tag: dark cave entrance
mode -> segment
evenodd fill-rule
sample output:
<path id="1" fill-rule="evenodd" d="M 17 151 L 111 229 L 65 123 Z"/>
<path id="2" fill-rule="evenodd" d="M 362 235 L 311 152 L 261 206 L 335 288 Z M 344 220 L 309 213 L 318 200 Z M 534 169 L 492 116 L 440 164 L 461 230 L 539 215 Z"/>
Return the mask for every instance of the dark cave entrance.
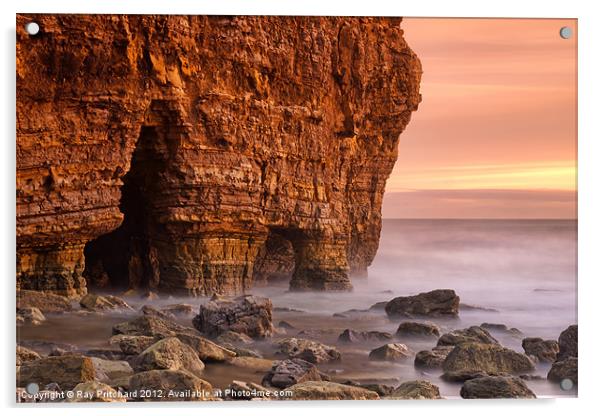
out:
<path id="1" fill-rule="evenodd" d="M 132 158 L 129 172 L 122 178 L 121 197 L 119 209 L 125 215 L 120 227 L 87 243 L 84 249 L 85 263 L 84 276 L 89 287 L 96 288 L 114 289 L 157 288 L 159 281 L 159 274 L 157 257 L 152 245 L 152 236 L 156 235 L 158 226 L 154 220 L 153 207 L 161 193 L 161 174 L 166 170 L 166 163 L 160 148 L 160 138 L 154 127 L 142 127 Z"/>
<path id="2" fill-rule="evenodd" d="M 285 230 L 279 230 L 275 229 L 270 231 L 264 245 L 260 250 L 255 260 L 253 274 L 253 281 L 256 286 L 263 286 L 275 284 L 288 284 L 292 277 L 295 267 L 295 254 L 293 244 Z"/>

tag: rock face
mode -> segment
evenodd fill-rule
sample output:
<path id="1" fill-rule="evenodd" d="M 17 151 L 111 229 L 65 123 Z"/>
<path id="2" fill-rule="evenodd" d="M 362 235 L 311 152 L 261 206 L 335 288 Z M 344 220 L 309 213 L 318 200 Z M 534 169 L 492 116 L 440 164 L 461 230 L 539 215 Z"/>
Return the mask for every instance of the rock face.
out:
<path id="1" fill-rule="evenodd" d="M 445 372 L 468 371 L 482 371 L 491 375 L 500 373 L 519 374 L 532 371 L 535 367 L 530 358 L 523 354 L 518 353 L 512 350 L 496 344 L 464 343 L 455 347 L 449 354 L 443 363 L 443 369 Z"/>
<path id="2" fill-rule="evenodd" d="M 252 338 L 263 338 L 270 337 L 274 329 L 272 322 L 272 304 L 269 299 L 255 296 L 242 296 L 232 300 L 212 300 L 205 304 L 200 306 L 199 314 L 193 319 L 193 324 L 195 328 L 211 337 L 216 337 L 223 333 L 230 331 L 246 335 Z"/>
<path id="3" fill-rule="evenodd" d="M 187 294 L 240 293 L 251 286 L 255 275 L 277 272 L 292 274 L 291 289 L 349 290 L 349 273 L 365 274 L 378 248 L 383 191 L 396 159 L 398 139 L 419 104 L 420 62 L 404 40 L 399 18 L 349 17 L 62 15 L 21 15 L 17 15 L 16 77 L 17 87 L 17 210 L 17 285 L 19 289 L 42 290 L 70 296 L 85 294 L 87 286 L 140 287 Z M 40 23 L 40 35 L 30 37 L 23 28 L 30 19 Z M 286 270 L 276 267 L 285 256 Z"/>
<path id="4" fill-rule="evenodd" d="M 536 398 L 535 394 L 529 389 L 523 380 L 517 377 L 499 376 L 486 376 L 471 379 L 465 382 L 462 387 L 460 393 L 461 397 L 467 399 L 482 399 L 505 398 Z"/>
<path id="5" fill-rule="evenodd" d="M 440 289 L 429 292 L 423 293 L 414 296 L 400 297 L 395 298 L 388 302 L 385 307 L 386 314 L 391 317 L 420 315 L 424 316 L 445 317 L 445 316 L 454 317 L 458 316 L 459 298 L 453 290 L 445 289 Z"/>

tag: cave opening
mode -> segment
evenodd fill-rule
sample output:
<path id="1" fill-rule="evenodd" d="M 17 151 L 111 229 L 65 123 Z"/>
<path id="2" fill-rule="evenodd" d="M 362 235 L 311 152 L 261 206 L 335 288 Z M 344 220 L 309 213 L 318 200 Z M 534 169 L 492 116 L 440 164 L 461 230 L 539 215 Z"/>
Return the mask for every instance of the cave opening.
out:
<path id="1" fill-rule="evenodd" d="M 160 146 L 160 138 L 155 127 L 143 127 L 133 153 L 129 171 L 122 177 L 121 196 L 119 207 L 124 216 L 122 223 L 118 228 L 87 243 L 84 249 L 85 264 L 84 275 L 89 287 L 104 289 L 155 289 L 159 282 L 159 272 L 156 252 L 152 244 L 153 236 L 157 235 L 159 226 L 155 220 L 153 209 L 161 195 L 161 176 L 166 168 L 166 161 Z"/>
<path id="2" fill-rule="evenodd" d="M 253 277 L 254 284 L 257 286 L 264 286 L 278 284 L 288 284 L 294 272 L 295 266 L 295 254 L 292 240 L 285 230 L 271 229 L 265 243 L 259 251 L 254 264 Z"/>

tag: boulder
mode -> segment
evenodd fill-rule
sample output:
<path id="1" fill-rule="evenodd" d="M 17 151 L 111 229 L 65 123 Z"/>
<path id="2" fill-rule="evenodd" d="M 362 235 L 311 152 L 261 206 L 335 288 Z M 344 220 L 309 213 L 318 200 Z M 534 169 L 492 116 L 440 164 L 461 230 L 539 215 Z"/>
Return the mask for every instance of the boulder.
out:
<path id="1" fill-rule="evenodd" d="M 17 385 L 23 387 L 32 382 L 42 385 L 56 383 L 66 390 L 72 390 L 77 384 L 96 380 L 97 374 L 92 360 L 88 357 L 73 355 L 63 355 L 65 356 L 43 358 L 33 361 L 25 362 L 18 368 L 17 375 Z"/>
<path id="2" fill-rule="evenodd" d="M 431 350 L 424 350 L 417 353 L 415 359 L 414 363 L 415 367 L 420 368 L 440 368 L 450 352 L 455 348 L 452 346 L 439 346 L 441 347 L 436 347 Z"/>
<path id="3" fill-rule="evenodd" d="M 308 382 L 298 383 L 287 389 L 292 395 L 291 397 L 285 396 L 284 398 L 290 400 L 374 400 L 379 399 L 379 395 L 373 391 L 359 387 L 324 381 L 306 381 Z"/>
<path id="4" fill-rule="evenodd" d="M 110 345 L 117 345 L 124 354 L 129 355 L 137 355 L 159 340 L 161 338 L 159 337 L 140 335 L 125 335 L 122 334 L 113 336 L 109 340 Z"/>
<path id="5" fill-rule="evenodd" d="M 237 380 L 233 380 L 224 391 L 224 400 L 266 400 L 272 398 L 272 391 L 256 383 Z"/>
<path id="6" fill-rule="evenodd" d="M 415 381 L 411 381 L 405 382 L 398 386 L 392 393 L 390 397 L 396 399 L 408 399 L 412 400 L 421 399 L 441 399 L 439 388 L 435 385 L 428 381 L 422 380 L 417 380 Z"/>
<path id="7" fill-rule="evenodd" d="M 172 304 L 161 308 L 162 312 L 176 316 L 188 316 L 194 314 L 194 307 L 189 304 Z"/>
<path id="8" fill-rule="evenodd" d="M 440 289 L 429 292 L 423 293 L 414 296 L 400 297 L 395 298 L 388 302 L 385 308 L 387 315 L 391 317 L 420 315 L 424 316 L 445 317 L 458 317 L 459 298 L 453 290 L 445 289 Z"/>
<path id="9" fill-rule="evenodd" d="M 58 313 L 70 311 L 73 309 L 70 299 L 66 297 L 47 292 L 30 290 L 17 290 L 17 309 L 27 308 L 31 308 L 33 307 L 38 309 L 44 313 Z"/>
<path id="10" fill-rule="evenodd" d="M 380 341 L 378 342 L 386 341 L 392 339 L 392 335 L 388 332 L 374 331 L 357 331 L 350 329 L 346 329 L 340 334 L 338 338 L 338 342 L 343 343 L 352 343 L 363 342 Z"/>
<path id="11" fill-rule="evenodd" d="M 226 343 L 222 343 L 221 346 L 235 353 L 237 358 L 238 357 L 248 357 L 263 358 L 263 355 L 259 352 L 255 350 L 239 347 L 232 344 Z"/>
<path id="12" fill-rule="evenodd" d="M 381 301 L 383 302 L 378 302 L 374 304 L 369 307 L 369 311 L 385 310 L 386 306 L 389 302 L 387 301 Z"/>
<path id="13" fill-rule="evenodd" d="M 484 376 L 467 380 L 463 385 L 460 391 L 461 397 L 467 399 L 482 399 L 505 398 L 536 398 L 535 394 L 528 388 L 526 384 L 521 378 L 512 376 Z"/>
<path id="14" fill-rule="evenodd" d="M 128 361 L 107 360 L 96 357 L 90 357 L 95 369 L 97 375 L 96 379 L 101 379 L 102 377 L 98 375 L 105 375 L 107 380 L 111 380 L 129 376 L 133 374 L 133 370 Z"/>
<path id="15" fill-rule="evenodd" d="M 120 323 L 114 326 L 112 330 L 114 335 L 139 335 L 155 337 L 172 337 L 178 334 L 184 334 L 199 335 L 195 329 L 183 326 L 173 321 L 156 317 L 154 316 L 144 315 L 129 321 Z"/>
<path id="16" fill-rule="evenodd" d="M 578 358 L 578 325 L 571 325 L 560 334 L 558 341 L 559 347 L 559 351 L 557 357 L 557 361 L 562 361 L 568 358 L 573 357 Z"/>
<path id="17" fill-rule="evenodd" d="M 225 363 L 235 367 L 243 368 L 263 373 L 267 372 L 271 370 L 274 364 L 273 360 L 261 358 L 251 357 L 237 357 L 232 358 Z"/>
<path id="18" fill-rule="evenodd" d="M 371 360 L 386 361 L 400 361 L 405 360 L 411 357 L 412 353 L 405 344 L 397 343 L 389 343 L 373 350 L 369 353 L 369 357 Z"/>
<path id="19" fill-rule="evenodd" d="M 19 366 L 23 363 L 37 360 L 42 357 L 36 352 L 23 346 L 17 345 L 16 350 L 16 365 Z"/>
<path id="20" fill-rule="evenodd" d="M 347 380 L 342 384 L 363 388 L 372 391 L 376 392 L 379 396 L 379 397 L 383 397 L 391 395 L 395 388 L 391 386 L 385 384 L 375 383 L 370 383 L 364 384 L 356 382 L 357 381 Z"/>
<path id="21" fill-rule="evenodd" d="M 478 326 L 472 326 L 465 329 L 458 329 L 442 335 L 437 342 L 437 346 L 454 346 L 466 343 L 498 344 L 500 343 L 486 330 Z"/>
<path id="22" fill-rule="evenodd" d="M 488 376 L 489 374 L 483 371 L 450 371 L 452 372 L 447 372 L 442 375 L 441 378 L 446 381 L 451 382 L 465 382 L 465 381 L 480 377 Z"/>
<path id="23" fill-rule="evenodd" d="M 230 331 L 226 331 L 228 332 L 223 333 L 216 338 L 215 340 L 221 344 L 231 343 L 232 344 L 251 344 L 255 341 L 247 335 Z"/>
<path id="24" fill-rule="evenodd" d="M 236 353 L 207 339 L 200 336 L 185 334 L 178 334 L 177 338 L 184 343 L 191 347 L 202 361 L 221 362 L 226 361 L 231 358 L 236 356 Z"/>
<path id="25" fill-rule="evenodd" d="M 184 370 L 199 376 L 203 373 L 204 364 L 198 357 L 197 353 L 189 346 L 180 341 L 178 338 L 170 337 L 161 340 L 150 346 L 136 357 L 132 362 L 133 368 L 137 371 L 162 370 Z"/>
<path id="26" fill-rule="evenodd" d="M 400 338 L 425 338 L 440 337 L 440 330 L 438 326 L 432 323 L 428 322 L 411 322 L 402 322 L 397 329 L 396 336 Z"/>
<path id="27" fill-rule="evenodd" d="M 442 365 L 444 372 L 467 371 L 481 371 L 491 374 L 498 374 L 502 373 L 515 374 L 519 374 L 532 371 L 535 367 L 533 361 L 527 356 L 496 344 L 468 343 L 464 343 L 455 347 L 449 354 Z"/>
<path id="28" fill-rule="evenodd" d="M 576 386 L 578 383 L 578 358 L 574 357 L 569 357 L 567 359 L 553 363 L 547 375 L 547 379 L 554 382 L 560 382 L 565 379 L 570 379 Z"/>
<path id="29" fill-rule="evenodd" d="M 134 392 L 150 391 L 158 393 L 153 395 L 142 397 L 138 394 L 139 400 L 146 401 L 198 401 L 213 400 L 213 388 L 210 383 L 186 371 L 174 370 L 152 370 L 135 374 L 130 378 L 129 391 Z M 178 392 L 182 393 L 191 392 L 195 393 L 190 395 L 182 394 L 177 394 Z M 176 392 L 175 395 L 169 393 Z"/>
<path id="30" fill-rule="evenodd" d="M 93 311 L 102 311 L 107 310 L 118 309 L 133 310 L 133 308 L 123 300 L 117 296 L 107 295 L 103 296 L 89 293 L 82 297 L 79 303 L 82 308 Z"/>
<path id="31" fill-rule="evenodd" d="M 559 346 L 557 340 L 544 340 L 541 338 L 537 338 L 531 337 L 529 338 L 524 338 L 522 342 L 522 346 L 525 352 L 525 354 L 536 357 L 539 361 L 552 362 L 556 360 L 557 355 L 559 351 Z"/>
<path id="32" fill-rule="evenodd" d="M 300 338 L 286 338 L 276 343 L 279 352 L 291 358 L 300 358 L 314 364 L 340 360 L 341 356 L 340 352 L 333 347 L 323 344 L 319 342 Z"/>
<path id="33" fill-rule="evenodd" d="M 93 381 L 78 383 L 73 390 L 73 396 L 66 399 L 67 402 L 126 402 L 126 398 L 110 386 L 101 382 Z"/>
<path id="34" fill-rule="evenodd" d="M 248 295 L 236 298 L 232 300 L 228 299 L 218 299 L 210 301 L 205 304 L 200 306 L 199 314 L 193 319 L 193 324 L 195 328 L 211 337 L 216 337 L 221 334 L 230 331 L 247 335 L 252 338 L 263 338 L 270 337 L 273 331 L 272 318 L 272 302 L 267 298 Z"/>
<path id="35" fill-rule="evenodd" d="M 269 387 L 286 388 L 298 383 L 302 383 L 308 381 L 324 381 L 323 376 L 314 364 L 298 358 L 290 359 L 274 362 L 271 369 L 263 378 L 262 385 Z"/>
<path id="36" fill-rule="evenodd" d="M 148 305 L 144 305 L 140 310 L 141 311 L 143 315 L 151 316 L 166 320 L 171 320 L 175 319 L 175 317 L 172 313 L 161 311 L 153 307 Z"/>
<path id="37" fill-rule="evenodd" d="M 34 325 L 39 325 L 47 319 L 40 310 L 39 308 L 35 307 L 25 307 L 21 308 L 18 308 L 16 312 L 17 316 L 17 323 L 26 323 Z"/>
<path id="38" fill-rule="evenodd" d="M 521 331 L 519 329 L 515 328 L 510 328 L 506 325 L 504 324 L 490 323 L 481 323 L 480 327 L 489 331 L 495 331 L 499 332 L 504 333 L 518 337 L 523 335 Z"/>

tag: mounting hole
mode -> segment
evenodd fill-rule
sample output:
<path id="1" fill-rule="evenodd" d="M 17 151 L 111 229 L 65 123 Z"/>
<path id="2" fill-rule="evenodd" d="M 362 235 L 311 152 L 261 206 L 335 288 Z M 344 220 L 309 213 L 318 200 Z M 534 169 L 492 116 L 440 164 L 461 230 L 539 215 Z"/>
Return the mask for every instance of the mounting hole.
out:
<path id="1" fill-rule="evenodd" d="M 561 38 L 564 39 L 570 39 L 572 36 L 572 30 L 570 27 L 566 26 L 564 27 L 562 27 L 559 32 Z"/>
<path id="2" fill-rule="evenodd" d="M 40 29 L 40 26 L 35 22 L 30 22 L 25 25 L 25 29 L 28 34 L 32 36 L 33 36 L 39 33 Z"/>
<path id="3" fill-rule="evenodd" d="M 568 391 L 572 389 L 574 385 L 573 381 L 567 378 L 560 381 L 560 388 L 565 391 Z"/>

